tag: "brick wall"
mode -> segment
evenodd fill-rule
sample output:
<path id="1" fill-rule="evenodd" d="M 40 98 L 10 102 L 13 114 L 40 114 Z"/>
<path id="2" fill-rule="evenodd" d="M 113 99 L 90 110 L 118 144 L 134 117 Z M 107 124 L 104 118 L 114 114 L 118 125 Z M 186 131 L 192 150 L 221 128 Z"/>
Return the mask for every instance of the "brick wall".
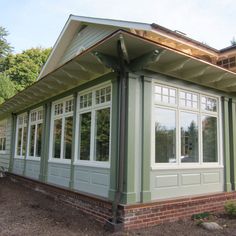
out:
<path id="1" fill-rule="evenodd" d="M 232 192 L 228 193 L 223 193 L 207 195 L 195 197 L 181 198 L 182 199 L 164 201 L 154 202 L 146 204 L 139 204 L 127 206 L 120 206 L 121 219 L 125 222 L 124 227 L 127 230 L 147 227 L 152 226 L 166 222 L 171 222 L 186 218 L 190 218 L 194 214 L 206 212 L 224 212 L 224 204 L 227 200 L 231 200 L 236 199 L 236 192 Z"/>
<path id="2" fill-rule="evenodd" d="M 194 214 L 206 212 L 220 212 L 224 211 L 224 203 L 229 200 L 236 200 L 236 192 L 231 192 L 225 193 L 210 194 L 201 196 L 180 198 L 172 200 L 161 201 L 142 204 L 126 205 L 120 205 L 119 207 L 120 221 L 124 223 L 118 228 L 128 230 L 142 228 L 152 226 L 166 222 L 171 222 L 186 218 L 189 218 Z M 13 174 L 9 174 L 12 179 L 25 186 L 41 192 L 59 201 L 69 204 L 90 215 L 96 220 L 104 225 L 112 218 L 112 203 L 104 199 L 93 196 L 91 196 L 59 187 L 46 184 L 19 176 Z M 112 227 L 116 227 L 114 224 Z"/>

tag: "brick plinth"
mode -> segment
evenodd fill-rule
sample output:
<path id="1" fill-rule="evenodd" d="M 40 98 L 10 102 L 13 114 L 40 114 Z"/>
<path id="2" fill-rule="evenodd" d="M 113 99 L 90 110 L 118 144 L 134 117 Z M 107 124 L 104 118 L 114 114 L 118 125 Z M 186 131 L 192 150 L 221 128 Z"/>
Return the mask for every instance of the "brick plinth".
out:
<path id="1" fill-rule="evenodd" d="M 223 212 L 225 202 L 229 200 L 236 200 L 236 192 L 222 192 L 224 193 L 211 194 L 199 196 L 180 198 L 172 200 L 158 201 L 143 204 L 123 205 L 119 205 L 119 209 L 120 221 L 123 223 L 121 229 L 128 230 L 142 228 L 157 225 L 166 222 L 171 222 L 186 218 L 189 218 L 194 214 L 206 212 Z M 9 174 L 9 176 L 25 186 L 41 192 L 55 199 L 73 206 L 85 213 L 91 216 L 96 220 L 104 225 L 112 218 L 112 203 L 105 199 L 73 191 L 59 187 L 46 184 L 20 176 L 12 174 Z"/>
<path id="2" fill-rule="evenodd" d="M 236 192 L 227 192 L 215 194 L 184 198 L 173 200 L 162 201 L 145 204 L 126 205 L 120 206 L 121 218 L 124 223 L 124 229 L 128 230 L 133 229 L 142 228 L 157 225 L 166 222 L 171 222 L 186 218 L 190 218 L 194 214 L 206 212 L 215 212 L 215 213 L 224 211 L 224 205 L 226 201 L 231 200 L 236 200 Z"/>

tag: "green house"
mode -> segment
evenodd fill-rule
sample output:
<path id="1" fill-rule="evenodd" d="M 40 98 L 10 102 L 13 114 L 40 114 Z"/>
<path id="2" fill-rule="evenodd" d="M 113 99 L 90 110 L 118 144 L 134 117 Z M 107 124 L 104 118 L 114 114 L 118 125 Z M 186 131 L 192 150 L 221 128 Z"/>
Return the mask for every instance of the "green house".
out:
<path id="1" fill-rule="evenodd" d="M 13 176 L 48 186 L 77 194 L 77 198 L 90 199 L 86 209 L 91 210 L 101 202 L 108 205 L 108 213 L 97 214 L 100 221 L 109 220 L 116 223 L 118 217 L 128 228 L 143 227 L 152 225 L 133 219 L 137 212 L 146 207 L 157 208 L 162 202 L 173 204 L 173 199 L 183 202 L 211 196 L 211 203 L 215 196 L 227 196 L 227 192 L 234 199 L 235 182 L 236 140 L 236 73 L 215 64 L 208 60 L 216 52 L 212 49 L 177 33 L 156 25 L 76 16 L 71 15 L 56 42 L 48 60 L 35 83 L 5 102 L 0 107 L 0 164 Z M 132 207 L 133 211 L 133 218 L 126 215 Z M 205 51 L 208 56 L 207 60 L 199 53 Z M 156 218 L 152 224 L 165 221 Z M 187 49 L 197 53 L 188 53 Z M 119 213 L 119 209 L 123 209 L 123 213 Z M 147 218 L 154 217 L 150 214 Z"/>

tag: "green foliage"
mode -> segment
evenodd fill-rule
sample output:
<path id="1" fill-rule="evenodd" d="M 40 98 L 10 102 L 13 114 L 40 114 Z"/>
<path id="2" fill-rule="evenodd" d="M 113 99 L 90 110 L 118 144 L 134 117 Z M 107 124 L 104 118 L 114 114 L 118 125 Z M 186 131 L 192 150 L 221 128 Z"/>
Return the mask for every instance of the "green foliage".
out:
<path id="1" fill-rule="evenodd" d="M 7 43 L 6 36 L 8 36 L 8 33 L 5 28 L 4 28 L 0 26 L 0 59 L 6 56 L 7 54 L 11 52 L 12 48 L 8 42 Z"/>
<path id="2" fill-rule="evenodd" d="M 192 217 L 193 220 L 200 220 L 209 218 L 210 214 L 209 212 L 202 212 L 204 213 L 193 214 Z"/>
<path id="3" fill-rule="evenodd" d="M 230 42 L 232 47 L 233 46 L 236 45 L 236 40 L 234 36 Z"/>
<path id="4" fill-rule="evenodd" d="M 2 103 L 7 99 L 8 99 L 13 96 L 16 92 L 14 83 L 10 80 L 10 78 L 5 75 L 6 74 L 0 73 L 0 103 Z"/>
<path id="5" fill-rule="evenodd" d="M 22 90 L 33 83 L 37 78 L 42 67 L 46 61 L 51 50 L 52 49 L 32 48 L 27 50 L 26 50 L 21 53 L 15 55 L 13 54 L 9 54 L 5 59 L 2 64 L 3 71 L 4 71 L 6 75 L 10 77 L 11 80 L 15 83 L 15 87 L 17 91 L 21 91 Z"/>
<path id="6" fill-rule="evenodd" d="M 224 206 L 224 208 L 226 212 L 229 216 L 234 217 L 236 216 L 236 201 L 227 201 Z"/>

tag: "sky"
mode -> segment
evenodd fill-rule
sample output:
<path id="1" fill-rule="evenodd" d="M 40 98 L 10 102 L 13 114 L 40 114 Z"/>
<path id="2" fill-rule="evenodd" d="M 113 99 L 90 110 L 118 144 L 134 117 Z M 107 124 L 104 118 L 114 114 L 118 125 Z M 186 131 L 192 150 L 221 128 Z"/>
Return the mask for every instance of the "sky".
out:
<path id="1" fill-rule="evenodd" d="M 45 0 L 0 0 L 0 26 L 6 28 L 9 33 L 7 40 L 14 49 L 15 54 L 33 47 L 52 47 L 59 35 L 70 14 L 84 16 L 105 18 L 135 21 L 147 23 L 156 23 L 172 30 L 177 30 L 183 32 L 189 37 L 204 43 L 214 48 L 219 49 L 230 46 L 230 42 L 236 35 L 236 7 L 235 0 L 139 0 Z"/>

